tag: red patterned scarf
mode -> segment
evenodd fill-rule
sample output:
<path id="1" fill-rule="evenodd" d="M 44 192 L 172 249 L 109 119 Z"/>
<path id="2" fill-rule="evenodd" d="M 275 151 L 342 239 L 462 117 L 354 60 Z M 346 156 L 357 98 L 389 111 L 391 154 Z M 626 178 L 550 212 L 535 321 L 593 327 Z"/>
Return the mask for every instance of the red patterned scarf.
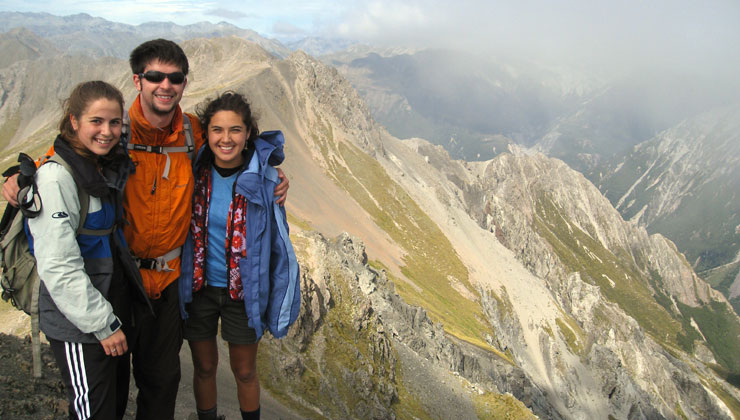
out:
<path id="1" fill-rule="evenodd" d="M 193 292 L 200 290 L 205 282 L 205 265 L 206 251 L 208 244 L 208 216 L 212 185 L 211 178 L 212 174 L 211 165 L 204 165 L 196 174 L 193 209 L 191 221 L 191 231 L 193 235 L 195 255 L 194 259 Z M 240 258 L 246 258 L 246 232 L 245 219 L 247 208 L 247 201 L 245 197 L 235 193 L 230 206 L 227 221 L 227 236 L 224 241 L 226 252 L 228 286 L 231 299 L 236 300 L 243 300 L 243 293 L 239 265 Z"/>

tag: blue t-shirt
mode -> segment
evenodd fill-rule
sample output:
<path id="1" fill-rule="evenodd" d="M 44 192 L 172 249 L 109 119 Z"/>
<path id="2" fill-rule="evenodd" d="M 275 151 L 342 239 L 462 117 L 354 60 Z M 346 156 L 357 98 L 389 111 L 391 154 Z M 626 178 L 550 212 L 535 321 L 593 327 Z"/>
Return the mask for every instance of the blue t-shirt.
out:
<path id="1" fill-rule="evenodd" d="M 205 273 L 207 285 L 218 287 L 227 287 L 228 283 L 226 263 L 226 225 L 232 198 L 233 186 L 236 180 L 238 172 L 226 177 L 221 176 L 217 170 L 213 167 L 211 176 L 212 188 L 209 206 L 208 223 L 208 244 L 205 264 L 206 268 Z"/>

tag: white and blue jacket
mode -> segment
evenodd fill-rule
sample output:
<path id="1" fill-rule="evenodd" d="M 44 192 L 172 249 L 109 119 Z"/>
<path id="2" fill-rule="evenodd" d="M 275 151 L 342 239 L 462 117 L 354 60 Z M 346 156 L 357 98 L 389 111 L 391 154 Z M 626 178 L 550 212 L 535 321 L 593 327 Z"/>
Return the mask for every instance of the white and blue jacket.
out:
<path id="1" fill-rule="evenodd" d="M 75 176 L 58 163 L 48 163 L 41 166 L 34 176 L 43 204 L 39 216 L 27 220 L 27 233 L 31 250 L 35 257 L 39 276 L 41 280 L 39 298 L 40 328 L 47 337 L 66 342 L 96 343 L 109 336 L 130 320 L 118 320 L 111 304 L 111 285 L 114 280 L 114 266 L 121 270 L 119 281 L 131 282 L 133 296 L 147 302 L 140 274 L 129 252 L 118 222 L 121 218 L 121 193 L 128 175 L 129 161 L 124 150 L 116 145 L 121 162 L 117 167 L 103 167 L 104 175 L 100 174 L 93 163 L 75 154 L 66 143 L 58 138 L 54 145 L 57 154 L 65 153 L 65 159 L 77 171 Z M 88 212 L 83 228 L 90 230 L 112 230 L 106 237 L 77 232 L 80 216 L 80 205 L 78 189 L 84 187 L 74 180 L 76 176 L 96 187 L 103 199 L 90 194 Z"/>

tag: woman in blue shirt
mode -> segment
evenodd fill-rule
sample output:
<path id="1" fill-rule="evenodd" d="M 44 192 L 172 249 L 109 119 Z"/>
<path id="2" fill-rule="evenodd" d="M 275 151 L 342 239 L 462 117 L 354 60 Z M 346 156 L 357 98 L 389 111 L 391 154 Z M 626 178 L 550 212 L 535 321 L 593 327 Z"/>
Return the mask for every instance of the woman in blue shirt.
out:
<path id="1" fill-rule="evenodd" d="M 184 335 L 190 345 L 194 368 L 194 389 L 198 419 L 218 419 L 216 381 L 218 354 L 216 339 L 218 321 L 220 317 L 222 337 L 229 343 L 230 364 L 236 380 L 238 398 L 243 419 L 258 419 L 260 390 L 256 365 L 258 344 L 263 331 L 268 330 L 276 337 L 284 336 L 288 327 L 297 317 L 300 301 L 297 264 L 289 237 L 284 208 L 274 203 L 274 187 L 278 180 L 274 166 L 283 161 L 283 138 L 280 132 L 259 133 L 251 108 L 243 96 L 233 92 L 226 92 L 198 111 L 207 141 L 199 152 L 194 165 L 196 183 L 190 235 L 183 250 L 182 275 L 180 281 L 181 302 L 185 320 Z"/>

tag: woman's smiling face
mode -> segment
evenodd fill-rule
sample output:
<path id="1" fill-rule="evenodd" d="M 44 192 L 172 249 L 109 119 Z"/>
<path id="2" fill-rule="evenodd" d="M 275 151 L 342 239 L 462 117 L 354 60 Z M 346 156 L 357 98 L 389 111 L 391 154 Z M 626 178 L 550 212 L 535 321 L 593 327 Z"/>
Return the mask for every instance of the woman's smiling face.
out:
<path id="1" fill-rule="evenodd" d="M 122 129 L 122 110 L 118 102 L 105 98 L 100 98 L 90 103 L 83 113 L 78 118 L 72 115 L 70 119 L 73 128 L 76 133 L 78 142 L 94 154 L 100 156 L 107 155 L 110 151 L 120 140 Z"/>
<path id="2" fill-rule="evenodd" d="M 240 115 L 233 111 L 227 110 L 222 110 L 217 112 L 212 116 L 207 129 L 208 143 L 215 156 L 215 164 L 220 167 L 225 168 L 234 168 L 242 165 L 244 160 L 242 153 L 246 146 L 249 132 Z"/>

